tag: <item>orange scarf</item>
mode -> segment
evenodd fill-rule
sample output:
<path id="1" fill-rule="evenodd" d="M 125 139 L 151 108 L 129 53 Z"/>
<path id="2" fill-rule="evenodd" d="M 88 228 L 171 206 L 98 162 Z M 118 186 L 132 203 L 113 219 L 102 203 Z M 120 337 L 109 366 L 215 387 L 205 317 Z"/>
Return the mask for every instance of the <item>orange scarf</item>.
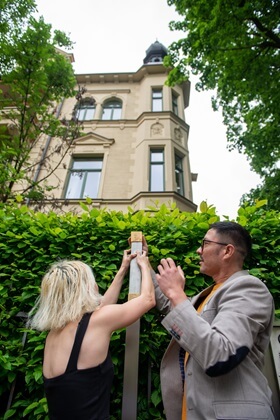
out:
<path id="1" fill-rule="evenodd" d="M 210 293 L 206 297 L 200 304 L 197 309 L 197 313 L 201 313 L 203 309 L 206 304 L 216 291 L 223 283 L 221 283 L 214 285 L 214 286 Z M 187 412 L 186 395 L 185 397 L 186 391 L 186 382 L 185 380 L 184 387 L 183 397 L 182 406 L 182 420 L 187 420 Z M 187 352 L 186 351 L 185 356 L 184 365 L 186 370 L 186 365 L 189 357 L 189 353 Z"/>

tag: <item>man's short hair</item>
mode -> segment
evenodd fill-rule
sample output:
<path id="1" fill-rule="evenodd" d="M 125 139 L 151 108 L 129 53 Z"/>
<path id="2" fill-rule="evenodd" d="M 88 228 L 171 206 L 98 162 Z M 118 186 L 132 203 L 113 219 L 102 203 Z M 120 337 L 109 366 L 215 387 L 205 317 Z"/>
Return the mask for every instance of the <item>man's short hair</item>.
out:
<path id="1" fill-rule="evenodd" d="M 221 222 L 217 222 L 210 225 L 210 229 L 214 229 L 220 236 L 228 242 L 233 244 L 243 255 L 245 259 L 251 252 L 252 248 L 252 240 L 250 235 L 248 231 L 244 227 L 239 224 L 235 222 L 227 221 L 223 221 Z"/>

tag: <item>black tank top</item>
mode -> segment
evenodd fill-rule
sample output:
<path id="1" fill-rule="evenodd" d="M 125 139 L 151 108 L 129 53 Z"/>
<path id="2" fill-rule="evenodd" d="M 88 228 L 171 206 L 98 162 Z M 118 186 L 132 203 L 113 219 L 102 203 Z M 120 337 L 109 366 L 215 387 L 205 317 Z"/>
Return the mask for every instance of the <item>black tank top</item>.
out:
<path id="1" fill-rule="evenodd" d="M 108 420 L 110 407 L 110 393 L 114 374 L 113 367 L 109 351 L 104 363 L 92 368 L 79 370 L 77 368 L 77 363 L 82 342 L 87 329 L 91 313 L 88 313 L 83 316 L 78 326 L 73 346 L 65 373 L 56 377 L 48 379 L 44 377 L 44 384 L 48 407 L 50 420 Z"/>

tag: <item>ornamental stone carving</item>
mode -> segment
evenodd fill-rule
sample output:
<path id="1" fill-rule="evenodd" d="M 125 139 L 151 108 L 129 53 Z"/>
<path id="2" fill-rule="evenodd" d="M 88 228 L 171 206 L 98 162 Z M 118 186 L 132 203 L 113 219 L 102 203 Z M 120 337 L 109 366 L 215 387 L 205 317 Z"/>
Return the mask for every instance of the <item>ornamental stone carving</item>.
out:
<path id="1" fill-rule="evenodd" d="M 183 134 L 180 128 L 175 128 L 174 130 L 174 134 L 175 140 L 176 140 L 182 143 L 183 139 Z"/>
<path id="2" fill-rule="evenodd" d="M 163 134 L 163 125 L 159 123 L 156 123 L 151 126 L 151 137 L 156 136 L 162 136 Z"/>

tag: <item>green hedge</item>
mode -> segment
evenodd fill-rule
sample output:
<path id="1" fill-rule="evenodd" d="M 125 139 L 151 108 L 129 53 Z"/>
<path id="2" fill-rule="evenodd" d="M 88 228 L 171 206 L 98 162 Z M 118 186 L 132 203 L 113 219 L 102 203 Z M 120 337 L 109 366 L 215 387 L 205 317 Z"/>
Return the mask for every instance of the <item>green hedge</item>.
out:
<path id="1" fill-rule="evenodd" d="M 80 259 L 93 267 L 101 292 L 106 290 L 119 267 L 124 249 L 128 248 L 127 240 L 131 231 L 142 231 L 147 238 L 151 263 L 156 268 L 161 257 L 171 257 L 182 266 L 186 277 L 186 291 L 190 296 L 208 285 L 212 281 L 199 273 L 197 249 L 210 224 L 219 220 L 214 207 L 201 203 L 200 212 L 196 213 L 181 212 L 175 207 L 168 208 L 164 205 L 158 208 L 151 208 L 149 212 L 140 211 L 135 213 L 130 207 L 126 213 L 94 209 L 89 201 L 82 204 L 83 213 L 79 215 L 68 214 L 58 215 L 52 212 L 45 214 L 32 211 L 21 203 L 4 206 L 0 208 L 0 344 L 0 418 L 20 418 L 43 419 L 47 418 L 47 407 L 43 392 L 41 368 L 45 333 L 25 330 L 23 314 L 29 312 L 38 295 L 42 276 L 52 262 L 59 259 Z M 254 242 L 253 255 L 246 268 L 250 268 L 251 273 L 261 278 L 267 285 L 274 297 L 278 315 L 280 311 L 279 240 L 280 233 L 279 212 L 265 211 L 263 201 L 252 207 L 239 208 L 239 214 L 236 220 L 243 225 L 251 232 Z M 138 419 L 164 419 L 160 390 L 159 369 L 161 359 L 169 341 L 169 336 L 161 325 L 161 315 L 154 309 L 144 316 L 141 321 L 140 357 L 138 408 Z M 112 420 L 121 418 L 122 393 L 125 329 L 112 334 L 111 351 L 115 368 L 115 375 L 111 403 Z M 128 277 L 120 297 L 120 301 L 127 300 Z M 12 398 L 10 409 L 6 410 L 10 396 Z"/>

